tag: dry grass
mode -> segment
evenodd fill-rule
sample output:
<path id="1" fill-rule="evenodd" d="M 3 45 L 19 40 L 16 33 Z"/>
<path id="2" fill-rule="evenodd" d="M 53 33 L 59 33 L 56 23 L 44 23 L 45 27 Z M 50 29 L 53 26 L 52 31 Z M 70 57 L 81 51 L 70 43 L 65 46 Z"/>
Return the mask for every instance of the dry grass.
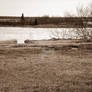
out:
<path id="1" fill-rule="evenodd" d="M 2 48 L 4 47 L 0 48 L 0 92 L 92 92 L 92 52 L 87 50 L 80 50 L 76 49 L 66 50 L 68 49 L 62 50 L 53 50 L 47 49 L 43 47 L 22 47 L 20 48 L 16 47 Z"/>

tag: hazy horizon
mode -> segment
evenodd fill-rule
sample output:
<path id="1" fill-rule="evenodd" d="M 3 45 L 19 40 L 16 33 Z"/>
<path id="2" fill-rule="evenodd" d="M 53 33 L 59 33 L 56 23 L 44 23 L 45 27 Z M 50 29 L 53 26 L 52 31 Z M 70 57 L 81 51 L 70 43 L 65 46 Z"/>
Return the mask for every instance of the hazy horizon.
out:
<path id="1" fill-rule="evenodd" d="M 63 16 L 65 12 L 77 13 L 76 12 L 76 7 L 83 5 L 85 6 L 89 4 L 91 1 L 92 0 L 84 0 L 86 1 L 82 0 L 0 0 L 0 16 L 21 16 L 21 15 L 23 12 L 25 16 L 43 16 L 47 15 L 52 16 Z"/>

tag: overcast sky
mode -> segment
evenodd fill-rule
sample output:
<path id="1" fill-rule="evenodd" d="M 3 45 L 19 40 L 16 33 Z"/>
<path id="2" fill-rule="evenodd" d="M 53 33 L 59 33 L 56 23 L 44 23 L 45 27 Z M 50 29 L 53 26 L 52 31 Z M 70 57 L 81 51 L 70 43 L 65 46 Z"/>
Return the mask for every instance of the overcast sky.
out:
<path id="1" fill-rule="evenodd" d="M 63 16 L 65 12 L 68 12 L 66 11 L 70 12 L 75 13 L 76 7 L 81 6 L 79 5 L 84 5 L 84 6 L 90 3 L 91 1 L 92 3 L 92 0 L 0 0 L 0 16 L 21 16 L 22 12 L 23 12 L 25 16 L 41 16 L 45 15 L 54 16 Z"/>

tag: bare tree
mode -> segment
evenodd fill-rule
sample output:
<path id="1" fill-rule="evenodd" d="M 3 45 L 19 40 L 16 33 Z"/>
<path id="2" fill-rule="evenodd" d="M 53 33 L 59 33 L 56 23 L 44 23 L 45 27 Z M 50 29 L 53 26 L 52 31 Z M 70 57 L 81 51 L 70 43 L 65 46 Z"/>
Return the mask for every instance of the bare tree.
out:
<path id="1" fill-rule="evenodd" d="M 21 20 L 21 24 L 24 25 L 25 23 L 24 14 L 22 12 Z"/>
<path id="2" fill-rule="evenodd" d="M 56 40 L 64 39 L 68 38 L 72 38 L 72 35 L 70 34 L 70 30 L 65 28 L 60 28 L 62 29 L 58 28 L 54 29 L 56 30 L 50 30 L 50 38 L 52 38 Z"/>
<path id="3" fill-rule="evenodd" d="M 81 17 L 80 21 L 81 23 L 80 22 L 80 27 L 79 28 L 75 28 L 75 31 L 78 37 L 83 40 L 86 41 L 92 41 L 92 28 L 90 28 L 88 27 L 89 21 L 86 19 L 86 21 L 84 21 L 84 18 L 86 18 L 90 17 L 91 16 L 91 12 L 90 7 L 86 7 L 80 6 L 82 7 L 77 8 L 77 17 Z M 92 24 L 91 23 L 91 25 L 92 25 Z"/>
<path id="4" fill-rule="evenodd" d="M 57 39 L 61 39 L 61 34 L 62 34 L 57 28 L 56 30 L 52 30 L 51 33 L 51 38 Z"/>
<path id="5" fill-rule="evenodd" d="M 65 38 L 66 36 L 70 36 L 71 33 L 72 35 L 72 32 L 75 32 L 75 36 L 77 36 L 73 38 L 80 39 L 82 39 L 84 41 L 92 41 L 92 30 L 91 26 L 90 29 L 88 25 L 90 24 L 92 27 L 92 22 L 87 20 L 89 19 L 87 18 L 92 17 L 92 4 L 88 5 L 90 6 L 83 7 L 85 6 L 81 6 L 77 8 L 76 9 L 76 13 L 78 14 L 75 15 L 68 12 L 65 13 L 65 17 L 79 17 L 80 18 L 79 22 L 78 26 L 79 24 L 79 27 L 76 26 L 76 28 L 70 29 L 69 30 L 71 31 L 67 31 L 66 27 L 62 33 L 62 30 L 60 31 L 59 32 L 57 28 L 55 31 L 52 31 L 52 37 L 56 38 L 57 39 Z M 71 36 L 72 37 L 74 36 Z"/>
<path id="6" fill-rule="evenodd" d="M 22 13 L 21 19 L 24 20 L 24 14 Z"/>
<path id="7" fill-rule="evenodd" d="M 87 6 L 83 7 L 85 6 L 80 6 L 77 8 L 76 9 L 76 15 L 71 14 L 68 12 L 65 13 L 65 17 L 80 17 L 80 20 L 78 25 L 80 26 L 72 29 L 72 31 L 73 29 L 76 35 L 77 40 L 78 39 L 82 39 L 84 41 L 92 41 L 92 28 L 90 27 L 89 29 L 89 25 L 92 26 L 92 21 L 89 21 L 88 18 L 91 17 L 92 17 L 92 4 L 88 5 L 90 6 Z M 71 32 L 71 31 L 70 30 L 70 32 Z"/>

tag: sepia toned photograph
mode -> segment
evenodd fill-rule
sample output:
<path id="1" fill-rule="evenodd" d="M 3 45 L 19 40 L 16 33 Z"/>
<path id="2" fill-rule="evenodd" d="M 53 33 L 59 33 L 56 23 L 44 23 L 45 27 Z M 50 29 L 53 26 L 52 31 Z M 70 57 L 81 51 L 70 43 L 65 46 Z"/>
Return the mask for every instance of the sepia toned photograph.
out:
<path id="1" fill-rule="evenodd" d="M 92 92 L 92 0 L 0 0 L 0 92 Z"/>

